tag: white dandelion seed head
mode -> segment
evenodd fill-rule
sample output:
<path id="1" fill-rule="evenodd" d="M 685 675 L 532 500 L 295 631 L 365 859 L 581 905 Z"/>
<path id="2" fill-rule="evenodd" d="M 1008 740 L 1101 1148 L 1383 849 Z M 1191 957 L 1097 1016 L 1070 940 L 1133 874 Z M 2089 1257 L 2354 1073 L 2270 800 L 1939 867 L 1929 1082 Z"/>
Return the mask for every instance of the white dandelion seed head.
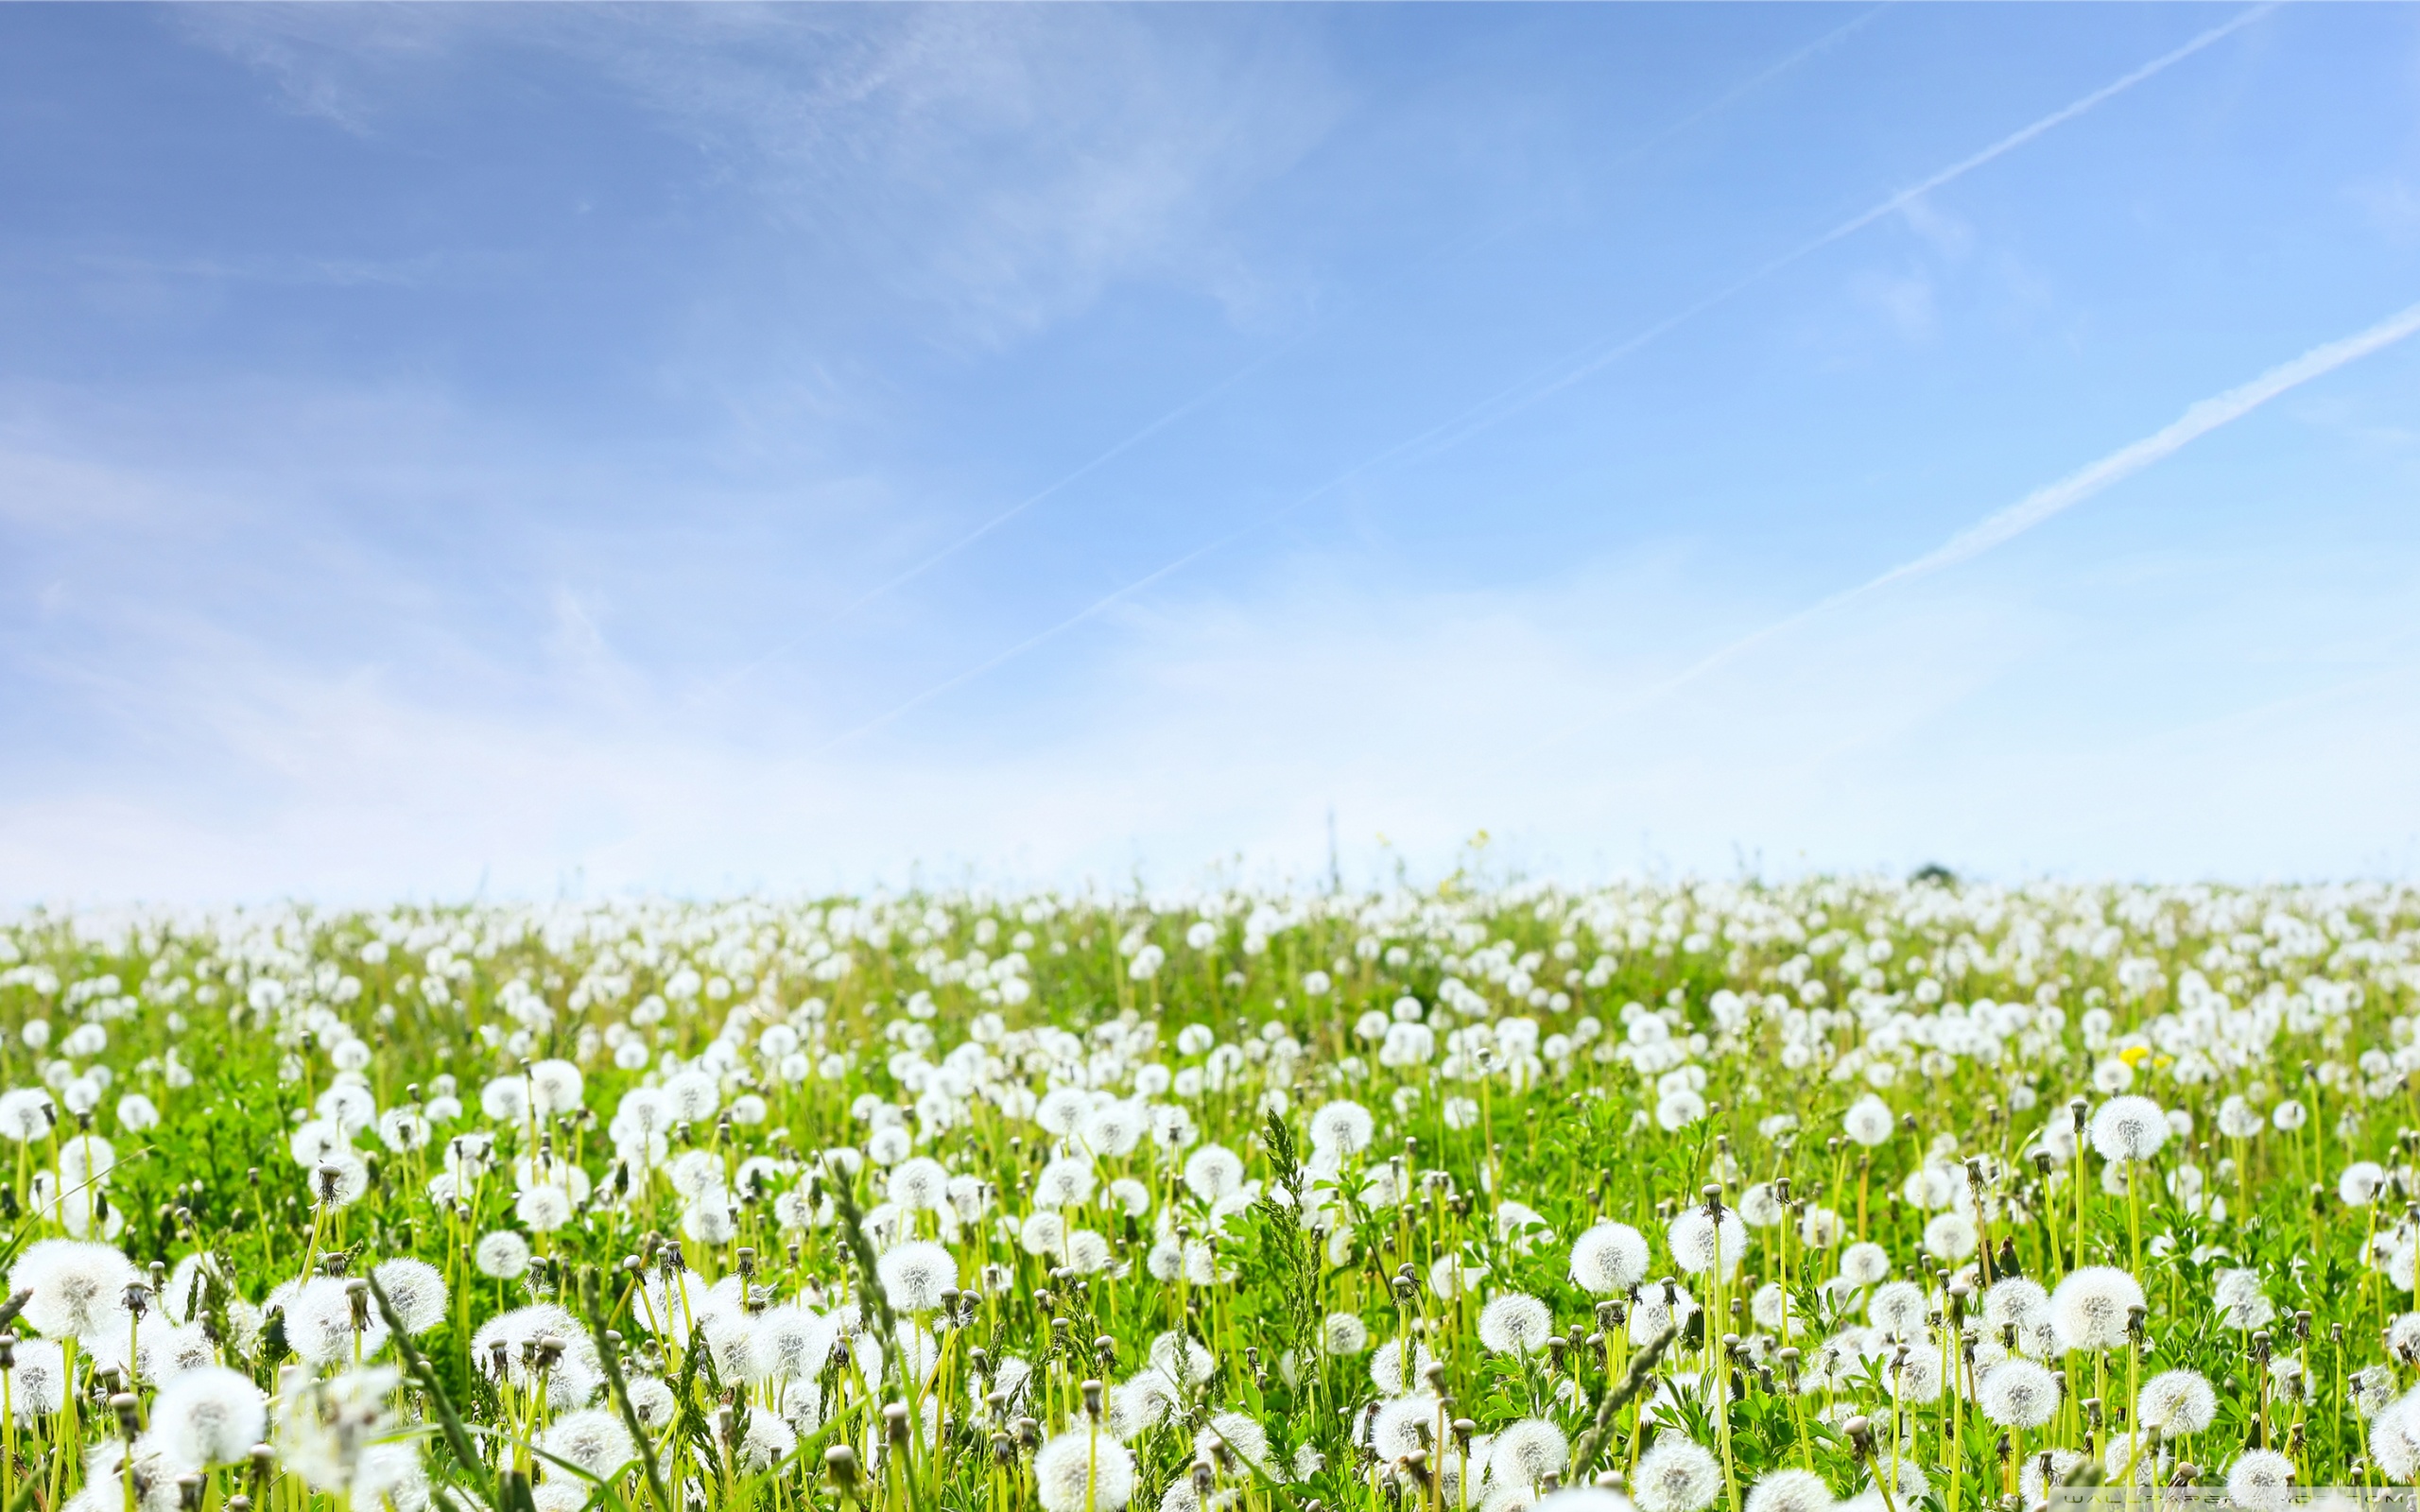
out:
<path id="1" fill-rule="evenodd" d="M 752 1383 L 764 1379 L 771 1373 L 759 1349 L 759 1335 L 751 1319 L 736 1310 L 718 1307 L 701 1313 L 699 1321 L 719 1377 L 726 1382 Z"/>
<path id="2" fill-rule="evenodd" d="M 1084 1120 L 1080 1131 L 1081 1142 L 1096 1156 L 1120 1160 L 1137 1150 L 1150 1127 L 1149 1112 L 1133 1102 L 1112 1101 L 1095 1108 Z"/>
<path id="3" fill-rule="evenodd" d="M 2145 1306 L 2145 1296 L 2138 1282 L 2128 1272 L 2110 1266 L 2084 1266 L 2065 1277 L 2051 1294 L 2049 1305 L 2050 1319 L 2064 1348 L 2074 1350 L 2120 1348 L 2126 1343 L 2131 1311 Z"/>
<path id="4" fill-rule="evenodd" d="M 57 1120 L 57 1107 L 48 1091 L 43 1088 L 15 1089 L 0 1094 L 0 1135 L 20 1144 L 46 1138 Z M 38 1050 L 41 1046 L 28 1037 L 27 1043 Z"/>
<path id="5" fill-rule="evenodd" d="M 2272 1512 L 2286 1505 L 2290 1499 L 2294 1474 L 2293 1463 L 2286 1454 L 2271 1450 L 2250 1450 L 2241 1454 L 2228 1469 L 2226 1483 L 2229 1499 L 2246 1512 Z"/>
<path id="6" fill-rule="evenodd" d="M 1751 1228 L 1769 1228 L 1781 1223 L 1787 1216 L 1787 1210 L 1771 1182 L 1760 1181 L 1744 1188 L 1737 1203 L 1742 1218 Z"/>
<path id="7" fill-rule="evenodd" d="M 2251 1268 L 2228 1268 L 2221 1271 L 2215 1279 L 2213 1299 L 2221 1319 L 2228 1328 L 2243 1332 L 2258 1329 L 2274 1319 L 2277 1310 L 2263 1290 L 2258 1273 Z"/>
<path id="8" fill-rule="evenodd" d="M 2031 1429 L 2046 1425 L 2061 1402 L 2058 1383 L 2052 1372 L 2036 1362 L 2015 1357 L 1992 1367 L 1978 1385 L 1977 1401 L 1983 1414 L 1997 1426 Z"/>
<path id="9" fill-rule="evenodd" d="M 1163 1373 L 1147 1367 L 1110 1390 L 1104 1424 L 1120 1442 L 1129 1442 L 1167 1420 L 1180 1403 L 1177 1389 Z M 1010 1408 L 1013 1412 L 1017 1405 L 1016 1393 L 1011 1392 Z"/>
<path id="10" fill-rule="evenodd" d="M 701 1071 L 689 1071 L 671 1077 L 662 1089 L 671 1122 L 697 1125 L 707 1122 L 720 1106 L 720 1088 L 716 1076 Z"/>
<path id="11" fill-rule="evenodd" d="M 1660 1095 L 1656 1108 L 1655 1123 L 1667 1132 L 1674 1132 L 1693 1125 L 1705 1116 L 1707 1105 L 1703 1096 L 1693 1088 L 1680 1087 Z"/>
<path id="12" fill-rule="evenodd" d="M 1046 1210 L 1030 1213 L 1019 1228 L 1019 1245 L 1028 1256 L 1058 1258 L 1063 1254 L 1067 1228 L 1065 1221 L 1057 1211 Z M 1163 1273 L 1156 1249 L 1150 1269 L 1157 1280 L 1174 1280 L 1179 1271 L 1173 1264 Z M 1173 1247 L 1175 1261 L 1181 1264 L 1181 1249 L 1172 1239 L 1164 1239 L 1160 1244 Z"/>
<path id="13" fill-rule="evenodd" d="M 1392 1397 L 1383 1402 L 1369 1423 L 1369 1446 L 1382 1461 L 1395 1460 L 1426 1444 L 1426 1435 L 1434 1432 L 1434 1418 L 1439 1407 L 1439 1398 L 1424 1389 L 1406 1395 Z"/>
<path id="14" fill-rule="evenodd" d="M 1134 1486 L 1134 1463 L 1132 1453 L 1113 1436 L 1079 1431 L 1055 1435 L 1035 1452 L 1032 1464 L 1036 1497 L 1045 1512 L 1121 1512 L 1132 1496 Z"/>
<path id="15" fill-rule="evenodd" d="M 1535 1417 L 1517 1420 L 1495 1433 L 1485 1459 L 1490 1480 L 1533 1486 L 1550 1473 L 1559 1473 L 1565 1469 L 1570 1444 L 1563 1431 L 1548 1419 Z"/>
<path id="16" fill-rule="evenodd" d="M 577 1065 L 566 1059 L 551 1058 L 535 1062 L 528 1071 L 532 1106 L 540 1118 L 555 1117 L 577 1111 L 583 1104 L 583 1077 Z"/>
<path id="17" fill-rule="evenodd" d="M 1679 1434 L 1665 1432 L 1640 1457 L 1631 1482 L 1631 1494 L 1641 1512 L 1703 1512 L 1720 1494 L 1723 1483 L 1720 1463 L 1710 1451 Z"/>
<path id="18" fill-rule="evenodd" d="M 374 1125 L 378 1112 L 375 1097 L 366 1086 L 340 1079 L 319 1097 L 313 1110 L 340 1129 L 348 1139 Z"/>
<path id="19" fill-rule="evenodd" d="M 1369 1369 L 1370 1378 L 1382 1398 L 1397 1398 L 1425 1390 L 1425 1373 L 1437 1360 L 1426 1344 L 1415 1342 L 1411 1355 L 1407 1360 L 1401 1339 L 1390 1339 L 1380 1344 L 1373 1355 Z"/>
<path id="20" fill-rule="evenodd" d="M 737 1459 L 750 1471 L 764 1471 L 786 1459 L 798 1448 L 797 1431 L 783 1417 L 771 1412 L 752 1412 L 738 1448 Z"/>
<path id="21" fill-rule="evenodd" d="M 527 1083 L 520 1074 L 510 1074 L 491 1079 L 481 1090 L 480 1102 L 482 1113 L 495 1124 L 515 1124 L 523 1122 L 529 1114 L 531 1106 Z"/>
<path id="22" fill-rule="evenodd" d="M 2382 1365 L 2372 1365 L 2354 1371 L 2347 1386 L 2348 1398 L 2364 1418 L 2375 1420 L 2380 1412 L 2394 1400 L 2397 1384 L 2393 1368 Z"/>
<path id="23" fill-rule="evenodd" d="M 1361 1154 L 1369 1148 L 1374 1134 L 1374 1121 L 1369 1110 L 1361 1105 L 1349 1101 L 1335 1101 L 1322 1106 L 1311 1116 L 1310 1138 L 1314 1151 L 1332 1154 L 1340 1159 Z"/>
<path id="24" fill-rule="evenodd" d="M 1698 1205 L 1682 1210 L 1669 1223 L 1667 1239 L 1675 1264 L 1685 1274 L 1701 1274 L 1719 1265 L 1726 1277 L 1736 1271 L 1746 1252 L 1749 1232 L 1736 1211 L 1725 1207 L 1719 1219 Z"/>
<path id="25" fill-rule="evenodd" d="M 442 1273 L 435 1265 L 413 1258 L 395 1258 L 375 1264 L 371 1274 L 400 1315 L 406 1332 L 416 1336 L 446 1319 L 448 1290 Z"/>
<path id="26" fill-rule="evenodd" d="M 1357 1315 L 1346 1313 L 1336 1313 L 1327 1315 L 1321 1325 L 1321 1348 L 1327 1354 L 1340 1356 L 1357 1355 L 1369 1348 L 1371 1334 L 1366 1323 Z"/>
<path id="27" fill-rule="evenodd" d="M 599 1479 L 611 1479 L 638 1457 L 634 1440 L 617 1414 L 603 1408 L 577 1410 L 557 1419 L 540 1434 L 537 1446 Z"/>
<path id="28" fill-rule="evenodd" d="M 1923 1232 L 1924 1248 L 1937 1260 L 1953 1263 L 1973 1255 L 1979 1243 L 1979 1230 L 1974 1219 L 1952 1208 L 1938 1213 L 1927 1222 Z"/>
<path id="29" fill-rule="evenodd" d="M 1554 1332 L 1550 1312 L 1539 1298 L 1523 1293 L 1504 1293 L 1490 1300 L 1481 1311 L 1477 1329 L 1482 1345 L 1493 1353 L 1525 1355 L 1543 1348 L 1547 1337 Z"/>
<path id="30" fill-rule="evenodd" d="M 2051 1489 L 2064 1484 L 2068 1476 L 2086 1462 L 2086 1456 L 2081 1452 L 2061 1449 L 2039 1451 L 2028 1453 L 2020 1466 L 2019 1480 L 2025 1504 L 2031 1508 L 2046 1503 Z"/>
<path id="31" fill-rule="evenodd" d="M 1080 1274 L 1088 1275 L 1098 1274 L 1111 1268 L 1115 1259 L 1114 1247 L 1106 1237 L 1094 1229 L 1080 1228 L 1068 1233 L 1065 1244 L 1066 1261 L 1069 1268 Z"/>
<path id="32" fill-rule="evenodd" d="M 2372 1203 L 2389 1182 L 2386 1168 L 2375 1161 L 2360 1160 L 2347 1165 L 2340 1175 L 2338 1189 L 2340 1199 L 2349 1207 L 2366 1207 Z"/>
<path id="33" fill-rule="evenodd" d="M 474 1248 L 474 1263 L 482 1274 L 493 1278 L 509 1280 L 519 1276 L 527 1270 L 532 1254 L 528 1241 L 516 1231 L 499 1228 L 480 1237 Z"/>
<path id="34" fill-rule="evenodd" d="M 315 1206 L 331 1211 L 348 1208 L 364 1194 L 368 1189 L 370 1175 L 367 1164 L 348 1148 L 331 1154 L 308 1173 L 308 1192 Z"/>
<path id="35" fill-rule="evenodd" d="M 1842 1127 L 1847 1136 L 1858 1143 L 1868 1147 L 1878 1146 L 1890 1139 L 1896 1125 L 1894 1118 L 1888 1105 L 1877 1095 L 1868 1093 L 1858 1100 L 1842 1114 Z"/>
<path id="36" fill-rule="evenodd" d="M 940 1308 L 943 1290 L 956 1290 L 959 1279 L 957 1263 L 947 1249 L 935 1242 L 918 1240 L 902 1244 L 889 1250 L 878 1259 L 875 1271 L 893 1308 L 912 1313 L 930 1313 Z"/>
<path id="37" fill-rule="evenodd" d="M 910 1157 L 891 1168 L 886 1180 L 885 1194 L 890 1202 L 910 1212 L 939 1211 L 949 1198 L 950 1178 L 947 1171 L 939 1161 L 928 1157 Z"/>
<path id="38" fill-rule="evenodd" d="M 1894 1396 L 1904 1403 L 1927 1404 L 1939 1400 L 1946 1383 L 1942 1351 L 1936 1345 L 1919 1343 L 1889 1356 L 1886 1376 Z"/>
<path id="39" fill-rule="evenodd" d="M 273 1440 L 284 1467 L 301 1476 L 309 1486 L 325 1490 L 348 1488 L 368 1450 L 392 1426 L 389 1400 L 399 1378 L 393 1369 L 381 1366 L 348 1371 L 310 1383 L 300 1390 L 284 1394 L 276 1416 Z"/>
<path id="40" fill-rule="evenodd" d="M 385 1343 L 389 1330 L 375 1306 L 369 1307 L 358 1330 L 355 1326 L 353 1298 L 346 1280 L 322 1275 L 306 1280 L 285 1300 L 286 1340 L 298 1357 L 321 1368 L 372 1357 Z"/>
<path id="41" fill-rule="evenodd" d="M 247 1375 L 214 1365 L 184 1371 L 161 1390 L 151 1408 L 151 1431 L 179 1461 L 199 1467 L 233 1464 L 242 1460 L 267 1431 L 267 1400 Z"/>
<path id="42" fill-rule="evenodd" d="M 1170 1332 L 1159 1334 L 1151 1342 L 1147 1352 L 1149 1364 L 1169 1380 L 1184 1385 L 1196 1386 L 1206 1383 L 1215 1370 L 1216 1359 L 1212 1352 L 1198 1340 Z"/>
<path id="43" fill-rule="evenodd" d="M 1856 1287 L 1869 1287 L 1889 1278 L 1892 1266 L 1888 1251 L 1879 1245 L 1867 1240 L 1848 1245 L 1841 1252 L 1839 1272 L 1841 1280 Z"/>
<path id="44" fill-rule="evenodd" d="M 1902 1340 L 1918 1336 L 1925 1331 L 1930 1304 L 1923 1289 L 1911 1280 L 1894 1280 L 1876 1287 L 1868 1299 L 1866 1311 L 1869 1323 L 1892 1338 Z"/>
<path id="45" fill-rule="evenodd" d="M 714 1248 L 734 1241 L 737 1234 L 737 1218 L 728 1194 L 717 1188 L 700 1193 L 689 1202 L 683 1214 L 682 1232 L 690 1240 Z M 869 1239 L 874 1237 L 873 1215 L 869 1213 L 867 1227 Z"/>
<path id="46" fill-rule="evenodd" d="M 533 1185 L 520 1194 L 515 1202 L 515 1217 L 523 1226 L 535 1232 L 551 1232 L 567 1225 L 575 1214 L 571 1195 L 560 1186 L 549 1184 Z"/>
<path id="47" fill-rule="evenodd" d="M 2405 1395 L 2380 1409 L 2371 1420 L 2368 1433 L 2370 1457 L 2391 1481 L 2408 1483 L 2420 1473 L 2420 1418 L 2415 1418 L 2415 1403 L 2412 1395 Z M 2391 1370 L 2388 1390 L 2393 1389 Z"/>
<path id="48" fill-rule="evenodd" d="M 1258 1421 L 1240 1412 L 1230 1411 L 1218 1414 L 1197 1433 L 1194 1447 L 1195 1456 L 1215 1455 L 1220 1446 L 1265 1474 L 1273 1473 L 1274 1466 L 1270 1458 L 1267 1431 Z"/>
<path id="49" fill-rule="evenodd" d="M 1630 1314 L 1630 1333 L 1633 1340 L 1642 1343 L 1656 1337 L 1668 1329 L 1685 1329 L 1689 1319 L 1703 1310 L 1688 1291 L 1675 1282 L 1671 1284 L 1649 1283 L 1641 1287 Z"/>
<path id="50" fill-rule="evenodd" d="M 1095 1190 L 1097 1178 L 1090 1160 L 1070 1156 L 1050 1160 L 1036 1176 L 1031 1199 L 1036 1208 L 1053 1210 L 1082 1205 L 1090 1200 Z"/>
<path id="51" fill-rule="evenodd" d="M 406 1153 L 424 1148 L 432 1139 L 432 1125 L 423 1113 L 408 1108 L 390 1108 L 380 1115 L 376 1126 L 381 1143 L 392 1153 Z"/>
<path id="52" fill-rule="evenodd" d="M 677 1409 L 677 1399 L 668 1384 L 659 1378 L 651 1376 L 634 1376 L 626 1381 L 626 1390 L 633 1414 L 649 1433 L 658 1433 L 670 1424 Z"/>
<path id="53" fill-rule="evenodd" d="M 49 1338 L 95 1336 L 123 1332 L 127 1325 L 125 1287 L 142 1278 L 131 1262 L 120 1251 L 108 1244 L 67 1239 L 45 1239 L 31 1244 L 9 1269 L 7 1282 L 11 1292 L 28 1289 L 32 1292 L 22 1315 L 35 1329 Z"/>
<path id="54" fill-rule="evenodd" d="M 1184 1168 L 1184 1181 L 1189 1191 L 1205 1203 L 1211 1203 L 1232 1194 L 1243 1185 L 1246 1169 L 1240 1157 L 1222 1145 L 1211 1143 L 1200 1146 L 1188 1158 Z"/>
<path id="55" fill-rule="evenodd" d="M 47 1339 L 22 1340 L 15 1346 L 14 1362 L 9 1373 L 11 1407 L 20 1423 L 40 1418 L 59 1410 L 63 1403 L 66 1386 L 63 1352 L 60 1345 Z"/>
<path id="56" fill-rule="evenodd" d="M 1616 1222 L 1603 1222 L 1582 1231 L 1571 1248 L 1570 1275 L 1574 1282 L 1589 1293 L 1601 1297 L 1623 1295 L 1643 1279 L 1651 1258 L 1649 1243 L 1634 1228 Z"/>
<path id="57" fill-rule="evenodd" d="M 2132 1467 L 2132 1483 L 2138 1487 L 2153 1486 L 2165 1479 L 2170 1456 L 2162 1445 L 2147 1435 L 2138 1442 L 2135 1434 L 2115 1431 L 2109 1435 L 2103 1447 L 2103 1468 L 2107 1485 L 2128 1484 L 2128 1469 Z"/>
<path id="58" fill-rule="evenodd" d="M 829 1335 L 819 1314 L 798 1304 L 781 1304 L 757 1314 L 753 1325 L 758 1366 L 767 1378 L 806 1379 L 820 1372 L 829 1352 Z"/>
<path id="59" fill-rule="evenodd" d="M 1996 1335 L 2008 1327 L 2023 1328 L 2045 1318 L 2049 1305 L 2049 1295 L 2037 1281 L 2026 1277 L 2013 1276 L 2000 1279 L 1986 1290 L 1983 1300 L 1983 1317 L 1987 1329 Z"/>
<path id="60" fill-rule="evenodd" d="M 2152 1158 L 2168 1139 L 2171 1128 L 2163 1110 L 2150 1098 L 2137 1095 L 2120 1095 L 2108 1100 L 2095 1112 L 2088 1130 L 2096 1152 L 2108 1161 L 2144 1161 Z"/>
<path id="61" fill-rule="evenodd" d="M 1828 1484 L 1814 1471 L 1798 1469 L 1783 1469 L 1767 1472 L 1749 1492 L 1745 1503 L 1746 1512 L 1830 1512 L 1835 1499 Z"/>

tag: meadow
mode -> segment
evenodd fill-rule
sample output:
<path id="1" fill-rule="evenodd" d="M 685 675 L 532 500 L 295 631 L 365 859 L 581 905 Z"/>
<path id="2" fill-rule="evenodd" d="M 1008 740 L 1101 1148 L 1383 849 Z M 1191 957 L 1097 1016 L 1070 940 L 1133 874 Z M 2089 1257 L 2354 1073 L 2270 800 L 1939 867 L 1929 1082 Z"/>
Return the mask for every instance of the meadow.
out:
<path id="1" fill-rule="evenodd" d="M 1839 879 L 1732 884 L 994 895 L 21 915 L 0 931 L 0 1121 L 7 1291 L 0 1342 L 0 1507 L 100 1512 L 1951 1512 L 2039 1506 L 2058 1486 L 2218 1487 L 2246 1512 L 2272 1512 L 2309 1486 L 2410 1486 L 2420 1465 L 2420 1301 L 2414 1294 L 2420 890 L 2378 884 L 2239 889 Z"/>

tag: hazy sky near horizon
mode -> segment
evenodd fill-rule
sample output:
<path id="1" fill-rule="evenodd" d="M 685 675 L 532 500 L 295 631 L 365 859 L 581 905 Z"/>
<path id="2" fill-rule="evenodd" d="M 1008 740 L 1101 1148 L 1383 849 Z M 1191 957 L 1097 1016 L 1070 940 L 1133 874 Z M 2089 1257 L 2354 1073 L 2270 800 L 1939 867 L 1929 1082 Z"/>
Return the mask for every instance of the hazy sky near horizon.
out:
<path id="1" fill-rule="evenodd" d="M 1852 593 L 2269 371 L 2420 304 L 2420 12 L 2397 7 L 1649 7 L 0 8 L 0 899 L 112 901 L 746 886 L 1324 871 L 1331 813 L 1346 876 L 1443 868 L 1475 831 L 1512 865 L 1562 875 L 1949 865 L 1973 873 L 2258 878 L 2420 870 L 2420 342 L 2385 341 L 2242 414 L 1868 592 Z"/>

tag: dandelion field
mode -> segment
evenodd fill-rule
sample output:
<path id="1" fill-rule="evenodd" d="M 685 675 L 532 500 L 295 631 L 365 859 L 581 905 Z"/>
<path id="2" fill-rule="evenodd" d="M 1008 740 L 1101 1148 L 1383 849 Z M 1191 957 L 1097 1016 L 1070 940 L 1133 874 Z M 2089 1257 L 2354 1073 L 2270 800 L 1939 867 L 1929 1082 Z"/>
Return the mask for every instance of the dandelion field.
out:
<path id="1" fill-rule="evenodd" d="M 2040 1506 L 2056 1486 L 2212 1487 L 2259 1512 L 2313 1485 L 2411 1486 L 2420 1471 L 2419 1135 L 2420 891 L 2381 885 L 2250 889 L 1818 882 L 1134 897 L 1028 895 L 20 917 L 0 933 L 0 1121 L 8 1297 L 0 1357 L 0 1504 L 6 1511 L 795 1512 L 1947 1512 Z"/>

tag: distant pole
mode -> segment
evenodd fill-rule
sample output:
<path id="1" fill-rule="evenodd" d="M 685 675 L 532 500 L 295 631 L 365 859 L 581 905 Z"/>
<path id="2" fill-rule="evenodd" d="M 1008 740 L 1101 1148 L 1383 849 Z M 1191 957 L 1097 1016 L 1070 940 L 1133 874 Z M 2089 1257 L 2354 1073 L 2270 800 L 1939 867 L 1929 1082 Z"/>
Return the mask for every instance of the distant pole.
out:
<path id="1" fill-rule="evenodd" d="M 1330 890 L 1332 895 L 1341 893 L 1340 865 L 1338 843 L 1335 808 L 1331 803 L 1326 813 Z"/>

